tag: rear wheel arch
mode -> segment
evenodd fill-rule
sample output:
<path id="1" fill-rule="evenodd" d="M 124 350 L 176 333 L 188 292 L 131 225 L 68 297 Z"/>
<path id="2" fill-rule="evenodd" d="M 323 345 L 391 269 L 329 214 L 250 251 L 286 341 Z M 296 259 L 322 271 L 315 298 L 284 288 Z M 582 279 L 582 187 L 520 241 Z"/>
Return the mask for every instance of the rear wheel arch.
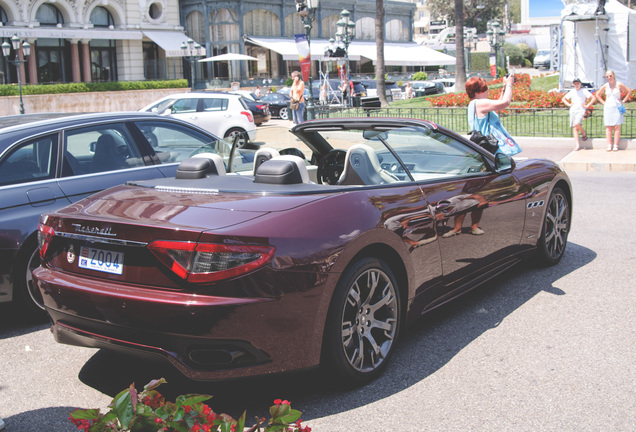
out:
<path id="1" fill-rule="evenodd" d="M 40 264 L 37 238 L 37 232 L 34 232 L 25 239 L 15 259 L 15 263 L 13 269 L 13 299 L 23 305 L 29 313 L 37 315 L 44 314 L 43 309 L 43 304 L 41 296 L 31 277 L 27 273 Z"/>
<path id="2" fill-rule="evenodd" d="M 385 367 L 395 349 L 395 345 L 405 324 L 405 313 L 408 300 L 408 279 L 406 267 L 397 251 L 385 244 L 373 244 L 364 248 L 352 257 L 339 275 L 336 287 L 330 299 L 324 330 L 321 352 L 321 364 L 338 375 L 341 383 L 358 385 L 374 379 Z M 397 325 L 394 330 L 381 330 L 376 341 L 381 346 L 386 358 L 380 354 L 378 365 L 369 370 L 356 370 L 354 363 L 349 364 L 345 352 L 349 349 L 344 347 L 343 313 L 347 316 L 346 323 L 354 328 L 360 327 L 350 316 L 351 298 L 346 294 L 354 287 L 361 287 L 360 297 L 354 297 L 362 300 L 366 299 L 364 284 L 358 285 L 358 279 L 370 271 L 377 272 L 381 280 L 380 286 L 387 283 L 393 284 L 397 299 L 386 303 L 377 298 L 370 303 L 362 302 L 367 305 L 360 309 L 360 313 L 372 304 L 385 304 L 369 316 L 370 321 L 384 327 L 395 318 L 392 312 L 397 304 Z M 387 340 L 385 332 L 396 332 Z M 356 329 L 349 337 L 359 334 Z M 390 346 L 385 344 L 391 340 Z M 363 357 L 352 355 L 357 358 Z M 344 312 L 348 309 L 349 313 Z"/>

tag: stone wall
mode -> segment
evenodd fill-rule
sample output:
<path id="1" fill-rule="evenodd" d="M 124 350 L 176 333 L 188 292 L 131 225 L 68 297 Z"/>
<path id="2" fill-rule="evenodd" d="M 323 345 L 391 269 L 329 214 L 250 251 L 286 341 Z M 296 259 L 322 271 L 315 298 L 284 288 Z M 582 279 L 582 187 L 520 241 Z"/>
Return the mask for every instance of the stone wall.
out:
<path id="1" fill-rule="evenodd" d="M 156 100 L 171 94 L 189 92 L 187 88 L 180 88 L 176 89 L 138 90 L 107 92 L 75 93 L 62 94 L 28 95 L 23 96 L 24 109 L 26 114 L 48 112 L 101 112 L 124 111 L 136 111 L 146 106 Z M 19 114 L 19 96 L 0 97 L 0 116 L 15 115 Z"/>

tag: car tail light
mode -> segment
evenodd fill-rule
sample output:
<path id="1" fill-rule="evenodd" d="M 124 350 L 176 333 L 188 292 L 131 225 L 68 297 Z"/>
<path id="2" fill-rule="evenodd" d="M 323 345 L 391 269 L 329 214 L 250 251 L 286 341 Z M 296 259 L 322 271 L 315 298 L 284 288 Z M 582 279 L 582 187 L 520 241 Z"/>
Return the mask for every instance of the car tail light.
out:
<path id="1" fill-rule="evenodd" d="M 246 111 L 242 111 L 241 114 L 246 116 L 247 117 L 249 122 L 252 123 L 254 122 L 254 120 L 251 112 Z"/>
<path id="2" fill-rule="evenodd" d="M 179 277 L 191 283 L 204 284 L 236 277 L 252 272 L 266 264 L 272 258 L 275 248 L 270 246 L 252 245 L 230 245 L 206 243 L 198 243 L 160 240 L 152 242 L 148 247 L 153 254 L 165 265 Z"/>
<path id="3" fill-rule="evenodd" d="M 261 105 L 256 105 L 258 109 L 262 110 L 266 110 L 268 106 L 267 104 L 263 104 Z"/>
<path id="4" fill-rule="evenodd" d="M 40 255 L 41 259 L 45 259 L 46 252 L 52 240 L 55 235 L 54 229 L 50 226 L 39 223 L 37 236 L 38 240 L 38 244 L 40 251 Z"/>

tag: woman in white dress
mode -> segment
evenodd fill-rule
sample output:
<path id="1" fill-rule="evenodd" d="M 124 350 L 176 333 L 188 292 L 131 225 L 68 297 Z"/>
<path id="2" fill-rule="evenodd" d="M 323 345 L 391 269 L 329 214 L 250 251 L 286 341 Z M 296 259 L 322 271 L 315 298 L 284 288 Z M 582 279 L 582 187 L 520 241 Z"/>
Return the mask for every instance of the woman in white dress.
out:
<path id="1" fill-rule="evenodd" d="M 607 83 L 602 86 L 595 94 L 596 99 L 604 106 L 604 123 L 606 127 L 607 151 L 618 151 L 618 147 L 621 131 L 621 126 L 624 120 L 623 115 L 619 110 L 619 107 L 629 100 L 631 90 L 621 82 L 616 81 L 615 72 L 609 69 L 606 74 Z M 614 138 L 612 142 L 612 131 L 614 134 Z"/>

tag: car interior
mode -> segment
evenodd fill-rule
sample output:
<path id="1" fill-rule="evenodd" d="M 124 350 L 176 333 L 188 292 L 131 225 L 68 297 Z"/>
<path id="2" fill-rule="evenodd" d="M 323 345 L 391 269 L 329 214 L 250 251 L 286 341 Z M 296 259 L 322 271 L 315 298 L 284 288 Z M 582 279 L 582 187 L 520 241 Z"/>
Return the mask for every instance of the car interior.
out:
<path id="1" fill-rule="evenodd" d="M 302 130 L 291 138 L 282 139 L 278 136 L 270 141 L 259 141 L 245 148 L 224 140 L 197 150 L 196 158 L 203 159 L 214 153 L 215 158 L 207 163 L 188 159 L 182 162 L 178 169 L 183 172 L 174 179 L 161 180 L 162 184 L 169 183 L 171 187 L 203 188 L 207 186 L 216 190 L 231 191 L 264 191 L 271 187 L 289 186 L 283 193 L 303 190 L 303 193 L 337 187 L 389 186 L 399 182 L 428 181 L 457 176 L 475 176 L 491 170 L 492 163 L 487 161 L 480 152 L 436 130 L 423 127 L 396 127 L 386 130 L 352 129 L 335 128 L 331 130 Z M 223 161 L 224 169 L 212 168 L 218 164 L 218 158 Z M 289 130 L 280 131 L 289 136 Z M 143 183 L 150 186 L 152 181 Z M 224 142 L 226 146 L 218 146 Z"/>

